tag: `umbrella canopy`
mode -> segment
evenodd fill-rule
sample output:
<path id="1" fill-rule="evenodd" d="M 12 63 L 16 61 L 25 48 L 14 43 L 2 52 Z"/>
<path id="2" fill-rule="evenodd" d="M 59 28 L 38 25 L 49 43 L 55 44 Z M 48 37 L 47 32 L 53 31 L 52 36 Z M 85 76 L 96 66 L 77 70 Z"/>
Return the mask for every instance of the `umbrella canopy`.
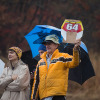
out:
<path id="1" fill-rule="evenodd" d="M 32 56 L 33 58 L 39 54 L 38 49 L 40 45 L 40 43 L 41 45 L 44 40 L 46 36 L 53 34 L 57 35 L 59 39 L 60 44 L 61 43 L 63 38 L 62 38 L 61 34 L 61 30 L 55 27 L 47 25 L 36 25 L 32 31 L 28 33 L 25 37 L 28 42 L 32 52 Z"/>
<path id="2" fill-rule="evenodd" d="M 37 60 L 33 58 L 32 59 L 32 55 L 31 50 L 23 52 L 22 51 L 22 55 L 21 60 L 28 65 L 29 69 L 29 71 L 33 73 L 33 72 L 35 69 L 39 59 Z"/>
<path id="3" fill-rule="evenodd" d="M 0 77 L 2 73 L 5 65 L 5 64 L 0 58 Z"/>
<path id="4" fill-rule="evenodd" d="M 84 43 L 82 42 L 81 41 L 80 49 L 79 54 L 80 52 L 80 61 L 81 61 L 79 65 L 80 66 L 78 66 L 75 68 L 73 68 L 69 69 L 69 80 L 75 81 L 76 82 L 82 85 L 86 80 L 96 75 L 95 74 L 95 73 L 91 62 L 89 57 L 87 49 Z M 59 48 L 60 52 L 70 53 L 68 54 L 73 55 L 73 50 L 74 44 L 69 44 L 71 43 L 65 44 L 67 43 L 62 43 Z"/>

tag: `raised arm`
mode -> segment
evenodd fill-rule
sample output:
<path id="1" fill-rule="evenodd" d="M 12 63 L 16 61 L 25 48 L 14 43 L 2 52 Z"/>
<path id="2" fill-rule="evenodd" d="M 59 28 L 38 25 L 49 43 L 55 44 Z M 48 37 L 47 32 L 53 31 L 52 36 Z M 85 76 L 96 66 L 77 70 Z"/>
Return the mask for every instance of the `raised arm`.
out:
<path id="1" fill-rule="evenodd" d="M 78 66 L 79 64 L 79 47 L 81 43 L 81 39 L 77 40 L 73 49 L 73 56 L 70 56 L 68 57 L 69 61 L 65 63 L 65 66 L 69 68 L 73 68 Z"/>

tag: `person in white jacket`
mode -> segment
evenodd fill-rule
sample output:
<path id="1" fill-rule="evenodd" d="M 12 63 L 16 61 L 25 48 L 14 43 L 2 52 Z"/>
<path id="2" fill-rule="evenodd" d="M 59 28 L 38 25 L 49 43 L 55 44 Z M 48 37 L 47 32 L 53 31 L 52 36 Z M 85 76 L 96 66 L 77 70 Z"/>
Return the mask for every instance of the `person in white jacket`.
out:
<path id="1" fill-rule="evenodd" d="M 5 64 L 0 58 L 0 77 L 2 73 L 5 65 Z"/>
<path id="2" fill-rule="evenodd" d="M 29 95 L 30 87 L 29 89 L 30 85 L 29 87 L 30 83 L 30 76 L 28 66 L 20 60 L 20 59 L 22 55 L 22 50 L 18 47 L 13 47 L 9 48 L 8 52 L 8 56 L 9 64 L 8 62 L 6 69 L 5 67 L 2 76 L 1 74 L 0 81 L 0 90 L 3 89 L 4 89 L 4 92 L 0 100 L 29 100 Z"/>

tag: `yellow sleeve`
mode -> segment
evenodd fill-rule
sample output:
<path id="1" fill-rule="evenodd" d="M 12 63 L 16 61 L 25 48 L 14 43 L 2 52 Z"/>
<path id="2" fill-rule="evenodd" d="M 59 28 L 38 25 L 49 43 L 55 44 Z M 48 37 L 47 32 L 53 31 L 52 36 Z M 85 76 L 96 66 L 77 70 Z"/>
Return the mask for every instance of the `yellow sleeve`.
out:
<path id="1" fill-rule="evenodd" d="M 39 65 L 37 65 L 34 75 L 34 80 L 32 89 L 31 98 L 32 99 L 36 99 L 38 95 L 38 91 L 39 81 Z"/>
<path id="2" fill-rule="evenodd" d="M 77 67 L 79 64 L 79 51 L 78 50 L 74 50 L 73 48 L 73 56 L 68 55 L 70 56 L 67 58 L 71 60 L 65 62 L 65 67 L 72 68 Z"/>

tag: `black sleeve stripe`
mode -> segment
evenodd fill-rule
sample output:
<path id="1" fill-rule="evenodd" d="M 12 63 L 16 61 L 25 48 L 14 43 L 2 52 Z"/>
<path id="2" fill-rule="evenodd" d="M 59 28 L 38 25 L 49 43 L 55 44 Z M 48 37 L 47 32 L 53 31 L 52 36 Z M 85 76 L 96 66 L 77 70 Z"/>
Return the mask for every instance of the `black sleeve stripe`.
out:
<path id="1" fill-rule="evenodd" d="M 40 62 L 39 66 L 46 65 L 46 63 L 44 62 Z"/>
<path id="2" fill-rule="evenodd" d="M 72 58 L 67 58 L 61 57 L 57 59 L 53 59 L 51 62 L 51 63 L 55 63 L 59 61 L 63 62 L 67 62 L 72 61 Z"/>
<path id="3" fill-rule="evenodd" d="M 33 94 L 33 95 L 34 100 L 38 89 L 39 81 L 39 65 L 37 68 L 36 77 L 36 81 Z"/>

